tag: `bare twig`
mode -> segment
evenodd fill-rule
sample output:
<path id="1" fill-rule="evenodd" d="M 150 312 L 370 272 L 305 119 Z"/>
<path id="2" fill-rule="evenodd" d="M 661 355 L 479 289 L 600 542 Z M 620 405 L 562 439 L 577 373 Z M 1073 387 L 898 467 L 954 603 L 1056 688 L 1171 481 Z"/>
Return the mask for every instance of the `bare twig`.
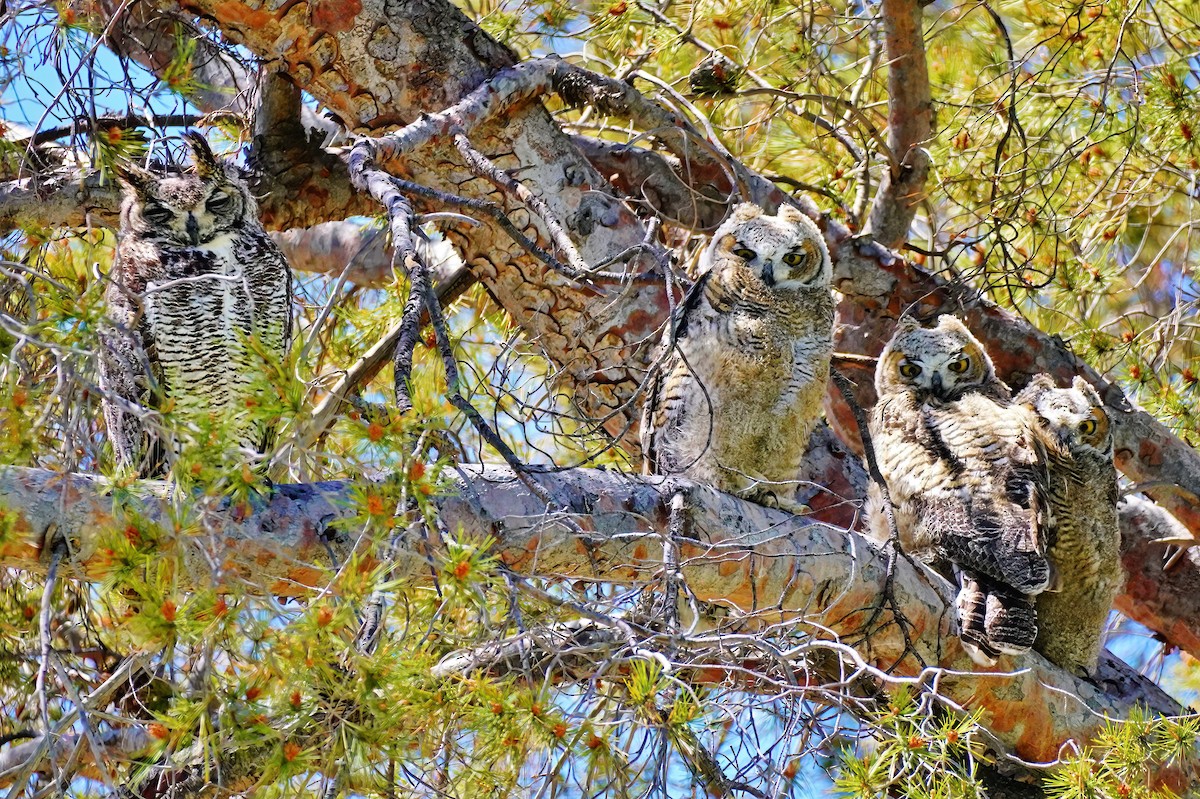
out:
<path id="1" fill-rule="evenodd" d="M 567 274 L 577 280 L 584 278 L 590 270 L 579 254 L 560 222 L 541 199 L 525 185 L 513 178 L 483 154 L 474 148 L 463 132 L 455 130 L 453 137 L 456 147 L 466 163 L 476 174 L 486 179 L 498 188 L 524 203 L 540 217 L 549 234 L 550 239 L 566 258 Z"/>
<path id="2" fill-rule="evenodd" d="M 923 667 L 927 665 L 913 644 L 911 636 L 912 626 L 900 607 L 895 597 L 894 584 L 898 554 L 904 554 L 905 559 L 916 569 L 916 566 L 902 549 L 894 509 L 888 488 L 878 464 L 865 415 L 854 395 L 854 386 L 846 376 L 836 369 L 831 368 L 830 375 L 854 415 L 863 446 L 868 472 L 880 496 L 879 511 L 883 513 L 888 523 L 889 537 L 885 545 L 888 551 L 888 560 L 885 583 L 882 593 L 884 601 L 877 606 L 864 627 L 868 630 L 881 613 L 885 604 L 891 609 L 893 617 L 900 629 L 905 642 L 903 657 L 913 655 Z"/>

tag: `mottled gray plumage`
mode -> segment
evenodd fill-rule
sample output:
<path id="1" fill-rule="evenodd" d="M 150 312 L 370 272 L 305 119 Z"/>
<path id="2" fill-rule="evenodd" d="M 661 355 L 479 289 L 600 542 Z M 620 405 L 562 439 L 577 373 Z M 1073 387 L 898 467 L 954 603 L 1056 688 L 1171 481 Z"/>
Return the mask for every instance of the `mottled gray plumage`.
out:
<path id="1" fill-rule="evenodd" d="M 832 350 L 833 310 L 830 257 L 818 227 L 799 210 L 785 206 L 773 217 L 757 206 L 743 203 L 717 230 L 699 265 L 697 281 L 685 298 L 663 342 L 667 350 L 662 369 L 652 382 L 642 426 L 642 442 L 649 470 L 661 474 L 681 474 L 724 490 L 793 510 L 799 509 L 793 498 L 802 458 L 814 425 L 820 417 Z"/>
<path id="2" fill-rule="evenodd" d="M 108 431 L 119 463 L 145 476 L 162 473 L 171 447 L 159 425 L 151 423 L 152 411 L 171 405 L 175 419 L 188 426 L 210 418 L 233 425 L 241 447 L 260 452 L 268 446 L 274 430 L 246 419 L 252 381 L 262 362 L 248 341 L 272 357 L 283 357 L 291 339 L 291 274 L 285 259 L 261 225 L 253 197 L 233 166 L 216 160 L 202 135 L 190 133 L 184 135 L 194 155 L 193 172 L 161 173 L 126 164 L 117 168 L 125 190 L 116 254 L 106 293 L 106 318 L 101 332 L 100 375 Z"/>
<path id="3" fill-rule="evenodd" d="M 1011 403 L 1009 389 L 997 377 L 982 344 L 955 318 L 943 315 L 933 329 L 923 329 L 914 319 L 904 318 L 880 357 L 876 374 L 877 402 L 870 421 L 870 432 L 893 505 L 902 548 L 959 581 L 957 605 L 961 638 L 969 653 L 980 663 L 991 664 L 999 653 L 1022 653 L 1032 647 L 1037 631 L 1033 598 L 1049 586 L 1050 570 L 1046 555 L 1046 526 L 1044 452 L 1047 442 L 1030 410 Z M 888 536 L 878 490 L 872 491 L 872 534 L 880 540 Z"/>
<path id="4" fill-rule="evenodd" d="M 1120 536 L 1116 506 L 1118 498 L 1117 475 L 1113 460 L 1113 439 L 1107 415 L 1097 391 L 1079 376 L 1069 388 L 1058 388 L 1049 375 L 1038 375 L 1014 400 L 1034 411 L 1042 427 L 1060 446 L 1050 450 L 1048 498 L 1055 522 L 1049 544 L 1048 557 L 1055 571 L 1057 591 L 1040 594 L 1037 599 L 1038 633 L 1034 648 L 1056 664 L 1082 675 L 1095 675 L 1105 623 L 1124 578 L 1119 556 Z"/>

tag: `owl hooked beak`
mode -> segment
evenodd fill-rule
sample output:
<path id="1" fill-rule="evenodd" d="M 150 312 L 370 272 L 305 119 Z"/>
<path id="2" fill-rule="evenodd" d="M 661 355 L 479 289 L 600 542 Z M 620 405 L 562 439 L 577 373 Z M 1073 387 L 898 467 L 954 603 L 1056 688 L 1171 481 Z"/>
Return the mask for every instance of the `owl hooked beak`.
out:
<path id="1" fill-rule="evenodd" d="M 199 229 L 199 224 L 194 214 L 189 213 L 186 220 L 185 227 L 188 235 L 193 246 L 197 246 L 200 242 Z"/>
<path id="2" fill-rule="evenodd" d="M 939 395 L 943 394 L 943 381 L 940 372 L 935 371 L 930 378 L 930 382 L 931 388 L 934 394 Z"/>
<path id="3" fill-rule="evenodd" d="M 763 265 L 761 274 L 761 278 L 764 284 L 769 287 L 774 287 L 776 283 L 773 262 L 770 260 L 766 260 Z"/>

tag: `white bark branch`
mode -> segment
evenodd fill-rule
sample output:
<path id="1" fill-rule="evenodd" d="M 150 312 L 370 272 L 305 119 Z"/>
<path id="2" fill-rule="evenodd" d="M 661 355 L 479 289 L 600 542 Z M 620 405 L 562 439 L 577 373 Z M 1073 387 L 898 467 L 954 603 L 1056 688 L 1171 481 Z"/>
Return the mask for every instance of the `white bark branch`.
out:
<path id="1" fill-rule="evenodd" d="M 1065 744 L 1086 744 L 1108 717 L 1123 718 L 1136 698 L 1167 714 L 1179 710 L 1164 694 L 1125 670 L 1106 670 L 1099 685 L 1075 678 L 1036 655 L 1003 659 L 992 669 L 978 669 L 965 654 L 953 632 L 948 584 L 900 559 L 895 568 L 894 595 L 909 623 L 915 651 L 906 654 L 903 636 L 887 610 L 871 621 L 883 600 L 887 557 L 859 535 L 755 505 L 698 485 L 692 489 L 694 538 L 680 542 L 681 571 L 699 600 L 732 602 L 766 623 L 787 623 L 812 636 L 854 642 L 865 666 L 887 689 L 906 682 L 933 690 L 947 707 L 979 708 L 997 747 L 1026 762 L 1053 762 Z M 583 469 L 531 476 L 553 500 L 550 511 L 510 469 L 493 466 L 457 466 L 453 494 L 435 499 L 444 527 L 478 537 L 493 535 L 501 562 L 515 572 L 547 578 L 581 576 L 616 581 L 648 579 L 659 567 L 672 483 L 659 478 L 639 478 L 608 471 Z M 303 596 L 324 582 L 330 550 L 343 561 L 359 538 L 343 526 L 356 512 L 350 482 L 282 486 L 248 512 L 188 503 L 225 550 L 228 580 L 238 576 L 253 590 Z M 98 576 L 105 563 L 99 546 L 105 531 L 122 524 L 113 518 L 114 502 L 97 478 L 12 467 L 0 468 L 0 506 L 7 535 L 0 544 L 0 566 L 42 570 L 48 530 L 69 540 L 76 574 Z M 165 484 L 148 482 L 134 486 L 140 516 L 162 522 L 163 549 L 180 548 L 186 565 L 180 583 L 205 581 L 210 561 L 187 549 L 196 546 L 194 537 L 173 538 L 179 507 L 171 507 Z M 419 542 L 399 543 L 394 579 L 429 580 L 429 567 Z"/>

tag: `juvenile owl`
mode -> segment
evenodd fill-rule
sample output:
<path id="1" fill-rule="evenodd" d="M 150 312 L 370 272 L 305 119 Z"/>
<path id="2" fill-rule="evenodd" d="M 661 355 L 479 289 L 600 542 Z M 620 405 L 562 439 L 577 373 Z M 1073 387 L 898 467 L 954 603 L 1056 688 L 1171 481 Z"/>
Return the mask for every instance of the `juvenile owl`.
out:
<path id="1" fill-rule="evenodd" d="M 982 345 L 955 317 L 941 316 L 933 329 L 924 329 L 912 318 L 903 318 L 880 357 L 876 373 L 877 402 L 869 426 L 880 467 L 894 507 L 900 542 L 904 550 L 958 581 L 960 589 L 956 605 L 963 644 L 976 661 L 990 665 L 1000 653 L 1023 653 L 1033 645 L 1037 630 L 1033 598 L 1048 587 L 1051 575 L 1047 558 L 1044 457 L 1046 441 L 1030 409 L 1010 403 L 1008 387 L 998 379 Z M 872 535 L 881 540 L 890 535 L 881 512 L 879 489 L 872 490 Z"/>
<path id="2" fill-rule="evenodd" d="M 799 210 L 785 205 L 774 217 L 753 204 L 741 204 L 717 230 L 699 262 L 698 279 L 683 300 L 663 341 L 668 354 L 649 391 L 641 432 L 647 470 L 662 474 L 681 474 L 721 490 L 794 511 L 800 508 L 793 499 L 801 461 L 814 425 L 820 416 L 832 351 L 833 300 L 830 286 L 832 262 L 818 227 Z"/>
<path id="3" fill-rule="evenodd" d="M 246 419 L 255 371 L 261 368 L 261 353 L 281 358 L 291 338 L 291 274 L 287 263 L 258 220 L 256 201 L 234 167 L 217 161 L 203 136 L 193 132 L 184 134 L 196 164 L 192 172 L 159 174 L 130 164 L 117 168 L 125 190 L 116 254 L 106 293 L 106 320 L 101 332 L 100 377 L 107 426 L 118 462 L 145 477 L 163 472 L 168 445 L 151 412 L 169 405 L 183 425 L 211 419 L 231 423 L 242 448 L 262 453 L 274 431 Z"/>
<path id="4" fill-rule="evenodd" d="M 1055 522 L 1048 552 L 1059 590 L 1040 594 L 1037 599 L 1038 635 L 1034 648 L 1058 665 L 1085 676 L 1095 675 L 1106 619 L 1124 579 L 1119 557 L 1120 536 L 1116 506 L 1118 498 L 1117 477 L 1113 459 L 1113 439 L 1104 406 L 1096 390 L 1080 377 L 1076 377 L 1071 388 L 1057 388 L 1051 376 L 1039 374 L 1014 400 L 1034 411 L 1042 427 L 1060 446 L 1050 449 L 1048 498 Z"/>

